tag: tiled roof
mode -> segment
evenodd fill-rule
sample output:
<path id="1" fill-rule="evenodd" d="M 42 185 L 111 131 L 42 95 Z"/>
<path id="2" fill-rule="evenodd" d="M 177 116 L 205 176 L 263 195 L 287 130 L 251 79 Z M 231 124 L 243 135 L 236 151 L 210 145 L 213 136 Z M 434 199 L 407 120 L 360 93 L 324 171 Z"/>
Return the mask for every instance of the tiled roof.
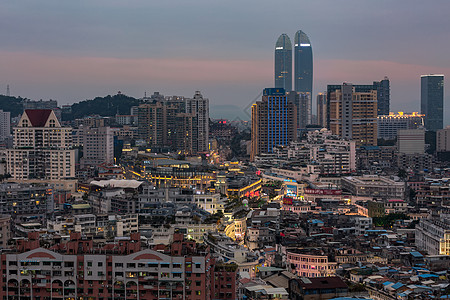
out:
<path id="1" fill-rule="evenodd" d="M 26 109 L 25 112 L 29 119 L 33 127 L 44 127 L 52 111 L 51 109 Z"/>

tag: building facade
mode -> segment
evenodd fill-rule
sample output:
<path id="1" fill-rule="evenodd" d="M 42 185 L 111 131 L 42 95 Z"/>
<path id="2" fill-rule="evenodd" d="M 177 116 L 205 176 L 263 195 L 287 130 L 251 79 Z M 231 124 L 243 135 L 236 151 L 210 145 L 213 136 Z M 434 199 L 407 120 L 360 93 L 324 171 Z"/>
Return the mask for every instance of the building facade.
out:
<path id="1" fill-rule="evenodd" d="M 317 124 L 321 126 L 322 128 L 326 128 L 327 126 L 327 94 L 325 93 L 319 93 L 317 96 Z"/>
<path id="2" fill-rule="evenodd" d="M 275 75 L 274 73 L 275 81 L 275 88 L 282 88 L 288 91 L 292 91 L 292 46 L 290 38 L 287 34 L 281 34 L 276 43 L 275 50 Z"/>
<path id="3" fill-rule="evenodd" d="M 295 104 L 297 111 L 296 113 L 297 117 L 297 129 L 306 129 L 306 126 L 311 124 L 311 108 L 310 103 L 311 105 L 310 97 L 311 97 L 309 93 L 303 93 L 292 91 L 287 93 L 287 97 L 289 101 Z"/>
<path id="4" fill-rule="evenodd" d="M 448 215 L 445 215 L 440 217 L 434 217 L 427 219 L 421 218 L 415 230 L 415 239 L 416 247 L 422 251 L 426 251 L 430 255 L 450 255 L 450 225 Z"/>
<path id="5" fill-rule="evenodd" d="M 425 154 L 425 129 L 413 129 L 411 130 L 398 130 L 398 137 L 397 141 L 399 153 L 408 154 Z"/>
<path id="6" fill-rule="evenodd" d="M 96 166 L 104 163 L 109 164 L 114 163 L 114 141 L 113 130 L 109 127 L 104 127 L 94 128 L 85 127 L 83 130 L 83 157 L 81 160 L 81 167 Z"/>
<path id="7" fill-rule="evenodd" d="M 6 138 L 10 137 L 11 133 L 10 118 L 10 112 L 6 112 L 2 110 L 0 110 L 0 141 L 4 141 Z"/>
<path id="8" fill-rule="evenodd" d="M 413 112 L 410 114 L 406 114 L 402 112 L 398 112 L 398 115 L 390 111 L 389 115 L 378 115 L 377 121 L 378 125 L 378 139 L 383 139 L 388 140 L 397 138 L 398 130 L 416 129 L 420 128 L 424 126 L 424 115 L 422 115 L 417 112 Z"/>
<path id="9" fill-rule="evenodd" d="M 331 92 L 329 100 L 330 104 L 330 128 L 334 134 L 339 136 L 344 139 L 355 140 L 358 146 L 363 145 L 377 145 L 377 90 L 372 90 L 369 92 L 357 92 L 353 85 L 348 83 L 344 83 L 341 88 Z"/>
<path id="10" fill-rule="evenodd" d="M 12 178 L 18 180 L 58 180 L 68 178 L 73 178 L 75 175 L 75 153 L 72 149 L 72 128 L 66 127 L 62 127 L 53 111 L 48 109 L 39 109 L 37 110 L 25 110 L 17 126 L 13 131 L 13 148 L 7 150 L 7 161 L 8 171 Z"/>
<path id="11" fill-rule="evenodd" d="M 437 75 L 432 74 L 428 75 L 421 75 L 421 113 L 425 115 L 425 125 L 426 129 L 432 131 L 436 131 L 443 128 L 444 100 L 444 75 Z"/>
<path id="12" fill-rule="evenodd" d="M 311 43 L 309 37 L 301 30 L 296 32 L 294 40 L 294 88 L 296 92 L 305 93 L 309 93 L 309 95 L 313 95 L 313 56 Z M 309 107 L 312 107 L 312 98 L 310 97 L 310 102 Z"/>
<path id="13" fill-rule="evenodd" d="M 390 82 L 388 77 L 384 77 L 384 79 L 380 81 L 374 81 L 373 84 L 377 91 L 377 109 L 378 115 L 388 115 L 390 111 Z"/>
<path id="14" fill-rule="evenodd" d="M 287 145 L 296 139 L 297 120 L 296 107 L 293 103 L 288 100 L 284 89 L 264 89 L 262 100 L 255 103 L 252 107 L 252 148 L 251 159 L 254 160 L 255 156 L 264 153 L 272 153 L 275 146 L 282 145 Z"/>

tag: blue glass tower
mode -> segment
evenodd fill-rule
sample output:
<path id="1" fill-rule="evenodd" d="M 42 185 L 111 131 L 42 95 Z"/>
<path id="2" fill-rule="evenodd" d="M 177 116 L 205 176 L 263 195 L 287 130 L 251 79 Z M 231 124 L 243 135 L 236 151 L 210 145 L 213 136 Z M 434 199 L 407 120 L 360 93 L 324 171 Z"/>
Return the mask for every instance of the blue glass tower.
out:
<path id="1" fill-rule="evenodd" d="M 294 87 L 296 92 L 301 93 L 309 93 L 309 101 L 307 109 L 309 115 L 307 119 L 311 121 L 312 105 L 313 77 L 313 60 L 312 47 L 309 38 L 303 31 L 300 30 L 296 32 L 294 40 L 295 45 L 294 52 Z M 304 114 L 299 111 L 299 115 Z"/>
<path id="2" fill-rule="evenodd" d="M 275 88 L 282 88 L 288 91 L 292 91 L 292 45 L 290 39 L 286 34 L 281 34 L 276 43 L 275 50 L 275 75 L 274 73 L 275 81 Z"/>
<path id="3" fill-rule="evenodd" d="M 425 129 L 432 131 L 436 131 L 443 128 L 444 96 L 444 75 L 421 75 L 421 113 L 425 115 Z"/>

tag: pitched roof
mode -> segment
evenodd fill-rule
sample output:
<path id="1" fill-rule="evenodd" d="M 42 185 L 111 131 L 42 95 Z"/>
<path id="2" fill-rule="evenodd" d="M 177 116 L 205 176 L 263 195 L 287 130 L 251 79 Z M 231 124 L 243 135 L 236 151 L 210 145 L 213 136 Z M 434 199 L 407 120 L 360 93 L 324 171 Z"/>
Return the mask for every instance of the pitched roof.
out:
<path id="1" fill-rule="evenodd" d="M 51 109 L 26 109 L 25 112 L 29 119 L 33 127 L 44 127 L 52 111 Z"/>

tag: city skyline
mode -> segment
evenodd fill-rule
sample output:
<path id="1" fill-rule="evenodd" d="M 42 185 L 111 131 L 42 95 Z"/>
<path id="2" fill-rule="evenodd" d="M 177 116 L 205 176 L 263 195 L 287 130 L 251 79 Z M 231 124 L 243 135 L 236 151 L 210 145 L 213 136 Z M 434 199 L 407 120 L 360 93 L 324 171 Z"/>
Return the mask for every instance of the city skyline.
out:
<path id="1" fill-rule="evenodd" d="M 259 19 L 247 15 L 267 16 L 281 14 L 282 8 L 272 7 L 268 1 L 249 3 L 235 13 L 232 7 L 200 1 L 192 5 L 179 2 L 180 9 L 173 10 L 175 4 L 136 1 L 130 4 L 117 2 L 107 6 L 105 1 L 62 4 L 55 1 L 44 1 L 37 4 L 29 1 L 26 12 L 24 3 L 4 3 L 0 13 L 4 30 L 0 33 L 0 37 L 4 42 L 0 47 L 0 62 L 6 71 L 0 75 L 0 93 L 4 94 L 9 83 L 12 95 L 36 99 L 55 99 L 64 104 L 114 93 L 120 91 L 136 98 L 157 90 L 166 95 L 187 95 L 198 89 L 211 99 L 211 106 L 226 104 L 240 106 L 250 104 L 264 87 L 273 85 L 273 46 L 280 32 L 293 32 L 299 28 L 307 32 L 314 44 L 314 100 L 317 93 L 325 90 L 327 84 L 337 84 L 344 81 L 360 84 L 388 76 L 391 81 L 391 111 L 410 109 L 417 112 L 420 107 L 420 74 L 450 74 L 450 64 L 446 58 L 449 20 L 443 14 L 450 6 L 447 1 L 438 1 L 431 4 L 417 1 L 412 5 L 405 5 L 406 1 L 359 4 L 355 1 L 345 1 L 344 5 L 328 1 L 300 4 L 293 1 L 286 4 L 291 8 L 279 23 L 259 24 Z M 342 18 L 346 5 L 351 5 L 356 13 L 347 18 Z M 443 124 L 448 126 L 449 113 L 447 105 Z M 228 97 L 232 88 L 240 97 Z M 449 96 L 444 92 L 444 102 L 449 102 Z M 302 11 L 300 20 L 292 17 Z M 211 13 L 201 14 L 206 7 Z M 25 22 L 16 22 L 20 19 L 32 20 Z M 187 18 L 196 14 L 199 18 Z M 316 18 L 319 14 L 327 18 Z M 368 16 L 364 11 L 372 11 Z"/>

